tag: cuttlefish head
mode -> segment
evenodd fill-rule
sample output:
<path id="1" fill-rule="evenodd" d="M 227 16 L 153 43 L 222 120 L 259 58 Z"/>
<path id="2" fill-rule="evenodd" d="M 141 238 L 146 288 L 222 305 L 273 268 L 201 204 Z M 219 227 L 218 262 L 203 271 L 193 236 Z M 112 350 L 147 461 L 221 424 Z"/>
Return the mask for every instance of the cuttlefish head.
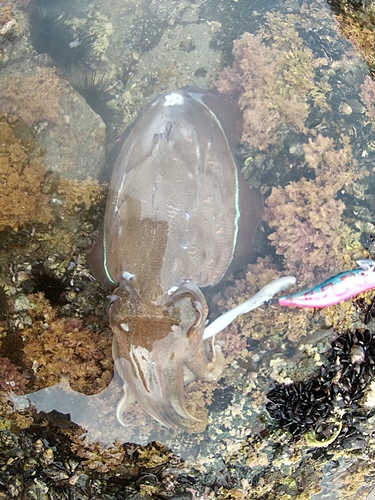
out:
<path id="1" fill-rule="evenodd" d="M 126 426 L 126 416 L 124 412 L 134 397 L 144 410 L 163 425 L 178 430 L 192 430 L 191 421 L 198 421 L 197 417 L 188 411 L 185 400 L 185 384 L 195 378 L 214 381 L 219 379 L 225 364 L 221 353 L 211 349 L 208 342 L 204 342 L 202 338 L 208 311 L 206 302 L 198 287 L 189 284 L 183 285 L 170 294 L 165 293 L 152 302 L 146 302 L 139 296 L 130 283 L 126 281 L 114 293 L 115 299 L 110 308 L 109 314 L 111 327 L 114 334 L 113 353 L 116 368 L 124 382 L 124 396 L 117 407 L 117 417 L 122 424 Z"/>

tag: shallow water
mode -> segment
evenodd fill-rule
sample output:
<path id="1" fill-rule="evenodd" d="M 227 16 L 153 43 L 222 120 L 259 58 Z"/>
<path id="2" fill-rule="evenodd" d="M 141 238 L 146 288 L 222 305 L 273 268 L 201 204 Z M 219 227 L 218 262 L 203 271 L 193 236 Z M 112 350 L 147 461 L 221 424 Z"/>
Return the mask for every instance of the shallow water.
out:
<path id="1" fill-rule="evenodd" d="M 195 479 L 183 484 L 180 471 L 172 470 L 180 489 L 204 498 L 372 498 L 374 401 L 372 349 L 373 318 L 372 293 L 320 311 L 288 309 L 272 304 L 237 319 L 215 339 L 227 362 L 222 378 L 215 383 L 196 380 L 185 387 L 188 407 L 203 423 L 191 434 L 168 429 L 151 418 L 134 402 L 126 415 L 127 427 L 116 422 L 116 407 L 123 394 L 121 379 L 112 375 L 111 334 L 107 319 L 108 293 L 93 278 L 85 260 L 103 218 L 106 192 L 104 181 L 108 181 L 123 131 L 157 95 L 190 85 L 230 94 L 243 110 L 240 145 L 236 149 L 236 159 L 249 185 L 263 193 L 265 212 L 247 268 L 225 278 L 218 287 L 207 291 L 210 320 L 253 295 L 269 281 L 283 275 L 296 275 L 298 290 L 355 267 L 355 259 L 373 257 L 374 164 L 375 86 L 369 75 L 366 41 L 356 35 L 355 26 L 342 19 L 340 25 L 325 2 L 167 1 L 56 2 L 3 0 L 1 6 L 0 124 L 1 228 L 0 280 L 5 292 L 0 295 L 1 356 L 10 360 L 1 364 L 2 429 L 22 434 L 48 428 L 48 439 L 64 436 L 89 468 L 113 470 L 126 460 L 102 451 L 93 460 L 93 443 L 102 443 L 104 449 L 117 441 L 144 445 L 158 440 L 187 461 L 184 472 Z M 25 404 L 22 394 L 35 393 L 28 399 L 46 413 L 56 409 L 87 430 L 82 432 L 49 416 L 36 417 L 30 409 L 15 414 L 8 398 L 9 386 L 20 396 L 9 399 Z M 289 387 L 284 398 L 297 401 L 292 409 L 279 399 L 280 412 L 266 411 L 267 393 L 275 387 Z M 370 337 L 345 337 L 345 356 L 330 343 L 343 334 L 367 327 Z M 352 344 L 364 346 L 365 361 L 349 368 Z M 321 409 L 310 411 L 306 399 L 317 405 L 319 383 Z M 0 480 L 1 491 L 10 492 L 10 481 Z M 132 491 L 146 492 L 138 484 Z M 158 486 L 164 476 L 157 471 Z M 340 32 L 353 36 L 349 42 Z M 352 379 L 343 379 L 347 369 Z M 366 7 L 371 19 L 371 2 Z"/>

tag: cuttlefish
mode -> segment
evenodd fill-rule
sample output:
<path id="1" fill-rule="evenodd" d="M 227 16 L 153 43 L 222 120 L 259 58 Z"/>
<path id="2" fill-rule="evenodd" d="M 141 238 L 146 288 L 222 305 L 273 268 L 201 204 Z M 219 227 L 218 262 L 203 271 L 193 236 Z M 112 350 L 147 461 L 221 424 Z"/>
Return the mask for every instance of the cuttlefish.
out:
<path id="1" fill-rule="evenodd" d="M 90 267 L 94 275 L 104 286 L 114 289 L 109 310 L 110 325 L 113 332 L 113 354 L 116 368 L 124 382 L 124 395 L 117 408 L 117 418 L 126 426 L 126 409 L 135 397 L 145 411 L 162 424 L 175 429 L 187 429 L 189 421 L 197 419 L 187 409 L 184 396 L 185 384 L 195 378 L 214 382 L 220 378 L 224 365 L 223 355 L 203 339 L 208 313 L 207 302 L 201 289 L 218 284 L 229 271 L 242 264 L 253 245 L 254 235 L 261 217 L 262 205 L 260 193 L 249 188 L 237 167 L 230 139 L 235 125 L 229 121 L 233 114 L 220 96 L 197 88 L 186 88 L 157 97 L 128 130 L 113 170 L 102 230 L 89 256 Z"/>
<path id="2" fill-rule="evenodd" d="M 117 406 L 117 421 L 126 426 L 126 410 L 134 398 L 147 413 L 163 425 L 174 430 L 197 431 L 192 424 L 199 419 L 186 405 L 184 385 L 195 378 L 214 382 L 220 378 L 225 364 L 222 354 L 211 340 L 237 316 L 258 307 L 295 282 L 295 277 L 281 277 L 268 284 L 252 297 L 207 325 L 208 307 L 202 289 L 217 285 L 225 275 L 245 263 L 253 246 L 254 235 L 262 214 L 261 196 L 257 191 L 251 190 L 238 170 L 232 149 L 234 123 L 231 105 L 219 96 L 197 88 L 185 88 L 157 97 L 127 130 L 115 164 L 110 184 L 103 226 L 89 257 L 91 271 L 104 286 L 113 290 L 109 310 L 110 325 L 113 332 L 113 354 L 116 370 L 123 381 L 123 396 Z M 86 396 L 71 390 L 67 381 L 31 394 L 9 397 L 18 410 L 33 404 L 38 411 L 69 413 L 72 421 L 86 427 L 93 440 L 97 439 L 96 427 L 97 407 L 117 384 L 115 377 L 108 388 L 98 395 Z M 129 439 L 141 440 L 141 436 L 129 435 Z"/>

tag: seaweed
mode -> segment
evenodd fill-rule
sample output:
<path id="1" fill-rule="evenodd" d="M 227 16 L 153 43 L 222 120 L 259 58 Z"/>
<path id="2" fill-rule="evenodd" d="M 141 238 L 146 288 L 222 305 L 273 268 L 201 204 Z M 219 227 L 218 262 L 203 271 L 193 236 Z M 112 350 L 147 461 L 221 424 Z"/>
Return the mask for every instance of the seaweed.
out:
<path id="1" fill-rule="evenodd" d="M 45 169 L 39 155 L 33 151 L 33 145 L 20 133 L 20 129 L 26 128 L 24 124 L 20 126 L 20 120 L 5 114 L 0 114 L 0 133 L 2 140 L 0 147 L 0 210 L 1 214 L 0 231 L 10 227 L 15 231 L 26 224 L 37 223 L 48 223 L 52 216 L 48 197 L 42 193 L 42 184 L 45 174 Z"/>

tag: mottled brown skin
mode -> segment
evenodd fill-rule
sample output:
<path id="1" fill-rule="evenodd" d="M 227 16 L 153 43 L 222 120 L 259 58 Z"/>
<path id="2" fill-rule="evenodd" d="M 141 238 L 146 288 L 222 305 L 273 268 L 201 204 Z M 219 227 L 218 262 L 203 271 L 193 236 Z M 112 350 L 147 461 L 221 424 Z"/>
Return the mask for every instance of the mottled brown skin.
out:
<path id="1" fill-rule="evenodd" d="M 227 135 L 214 109 L 216 95 L 197 89 L 184 89 L 156 98 L 131 127 L 119 154 L 111 180 L 102 234 L 98 239 L 89 257 L 92 272 L 106 286 L 116 289 L 109 313 L 111 327 L 114 334 L 113 353 L 117 369 L 124 381 L 124 395 L 117 409 L 118 419 L 124 424 L 123 413 L 134 396 L 146 412 L 168 427 L 188 430 L 194 417 L 185 407 L 184 383 L 195 376 L 205 380 L 218 380 L 225 363 L 220 353 L 211 350 L 202 340 L 208 308 L 200 288 L 218 283 L 228 271 L 232 263 L 238 264 L 250 249 L 262 211 L 260 195 L 250 190 L 238 172 Z"/>

